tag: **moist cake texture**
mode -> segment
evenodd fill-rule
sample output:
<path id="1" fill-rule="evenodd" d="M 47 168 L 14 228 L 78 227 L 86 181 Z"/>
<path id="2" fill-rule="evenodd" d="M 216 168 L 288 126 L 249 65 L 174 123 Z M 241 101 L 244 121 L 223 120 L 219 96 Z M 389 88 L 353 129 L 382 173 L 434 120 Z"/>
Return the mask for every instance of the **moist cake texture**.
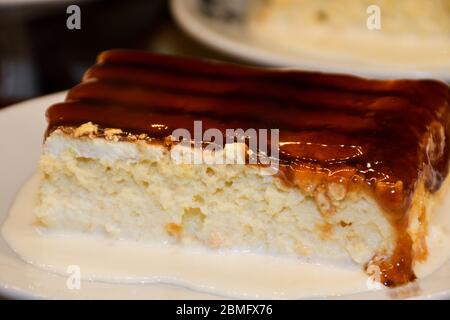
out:
<path id="1" fill-rule="evenodd" d="M 442 83 L 426 80 L 375 81 L 348 76 L 255 68 L 157 55 L 136 51 L 113 50 L 100 54 L 97 63 L 86 72 L 82 83 L 69 91 L 65 102 L 51 106 L 47 112 L 48 126 L 40 166 L 43 176 L 36 213 L 38 221 L 49 229 L 104 233 L 114 237 L 205 246 L 215 249 L 239 249 L 277 254 L 338 259 L 349 258 L 369 270 L 378 267 L 381 282 L 392 287 L 414 280 L 413 263 L 426 259 L 427 223 L 434 197 L 447 177 L 449 165 L 449 87 Z M 176 128 L 186 128 L 193 134 L 194 120 L 202 120 L 203 129 L 216 128 L 225 133 L 226 129 L 279 128 L 279 172 L 275 175 L 265 175 L 265 165 L 200 165 L 175 163 L 169 153 L 182 145 L 170 136 Z M 249 147 L 244 143 L 237 141 L 225 147 L 224 154 L 231 150 L 244 158 L 248 157 Z"/>

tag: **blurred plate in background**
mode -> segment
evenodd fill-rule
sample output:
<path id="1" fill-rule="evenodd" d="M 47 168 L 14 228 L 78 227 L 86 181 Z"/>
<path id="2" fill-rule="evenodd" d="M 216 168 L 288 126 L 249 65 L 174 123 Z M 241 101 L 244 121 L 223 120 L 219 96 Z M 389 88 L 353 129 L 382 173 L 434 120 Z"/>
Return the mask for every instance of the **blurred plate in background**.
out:
<path id="1" fill-rule="evenodd" d="M 318 54 L 306 49 L 301 51 L 301 43 L 296 43 L 296 52 L 283 49 L 278 45 L 264 42 L 250 31 L 248 20 L 249 11 L 257 0 L 244 1 L 202 0 L 171 0 L 171 8 L 174 18 L 185 31 L 199 41 L 217 50 L 239 59 L 258 64 L 273 66 L 293 67 L 308 70 L 338 73 L 347 73 L 376 78 L 435 78 L 450 82 L 450 61 L 436 61 L 432 59 L 427 60 L 430 64 L 421 65 L 411 60 L 407 63 L 392 64 L 385 64 L 381 61 L 372 59 L 366 61 L 354 59 L 350 51 L 348 57 L 330 51 Z M 421 43 L 417 41 L 417 48 L 421 48 Z M 358 45 L 358 41 L 354 45 L 356 51 Z M 446 49 L 447 43 L 443 43 Z"/>

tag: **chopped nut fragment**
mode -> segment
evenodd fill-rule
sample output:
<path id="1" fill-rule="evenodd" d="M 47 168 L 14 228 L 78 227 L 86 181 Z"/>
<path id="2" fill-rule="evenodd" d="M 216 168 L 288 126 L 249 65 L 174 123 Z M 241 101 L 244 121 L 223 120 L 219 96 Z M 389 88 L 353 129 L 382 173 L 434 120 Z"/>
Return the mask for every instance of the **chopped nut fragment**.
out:
<path id="1" fill-rule="evenodd" d="M 96 135 L 98 131 L 98 127 L 91 122 L 89 122 L 82 125 L 75 129 L 74 134 L 73 132 L 74 137 L 78 138 L 84 136 L 91 136 Z"/>
<path id="2" fill-rule="evenodd" d="M 137 135 L 130 134 L 127 136 L 127 140 L 130 141 L 136 141 L 139 139 L 135 136 Z"/>
<path id="3" fill-rule="evenodd" d="M 314 194 L 314 198 L 317 205 L 321 214 L 325 215 L 326 216 L 333 214 L 335 212 L 335 208 L 326 193 L 326 188 L 324 185 L 320 185 L 315 191 Z"/>
<path id="4" fill-rule="evenodd" d="M 346 186 L 342 183 L 334 182 L 332 182 L 328 184 L 328 195 L 332 200 L 337 201 L 342 201 L 345 197 L 347 193 L 347 191 Z"/>
<path id="5" fill-rule="evenodd" d="M 120 129 L 112 128 L 108 128 L 104 130 L 104 132 L 105 136 L 109 139 L 113 137 L 114 135 L 118 135 L 123 133 L 124 132 Z"/>

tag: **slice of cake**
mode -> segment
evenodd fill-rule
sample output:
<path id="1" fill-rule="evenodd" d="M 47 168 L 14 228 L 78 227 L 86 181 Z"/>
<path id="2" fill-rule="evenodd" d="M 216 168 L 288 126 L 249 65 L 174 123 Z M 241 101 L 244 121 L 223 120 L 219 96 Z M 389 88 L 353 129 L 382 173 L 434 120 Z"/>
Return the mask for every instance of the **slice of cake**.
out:
<path id="1" fill-rule="evenodd" d="M 436 81 L 375 81 L 346 76 L 255 68 L 157 55 L 141 52 L 114 50 L 100 54 L 97 64 L 87 71 L 81 84 L 69 91 L 65 102 L 51 106 L 47 112 L 48 126 L 40 166 L 43 176 L 36 213 L 37 220 L 48 229 L 92 233 L 103 233 L 108 237 L 208 247 L 214 250 L 236 250 L 336 260 L 350 259 L 371 272 L 378 272 L 381 282 L 392 287 L 415 279 L 413 264 L 427 258 L 426 234 L 433 200 L 447 177 L 449 165 L 449 87 Z M 252 131 L 268 134 L 256 147 L 248 138 Z M 216 133 L 223 133 L 222 149 L 209 147 L 221 145 Z M 191 138 L 180 137 L 179 132 L 187 132 Z M 208 137 L 208 133 L 215 132 L 215 138 Z"/>

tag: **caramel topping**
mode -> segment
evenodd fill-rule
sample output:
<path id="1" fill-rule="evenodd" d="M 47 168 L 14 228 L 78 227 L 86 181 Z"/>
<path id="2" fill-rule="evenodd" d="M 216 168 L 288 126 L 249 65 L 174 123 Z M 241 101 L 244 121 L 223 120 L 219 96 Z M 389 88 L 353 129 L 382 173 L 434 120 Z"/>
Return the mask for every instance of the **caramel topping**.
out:
<path id="1" fill-rule="evenodd" d="M 59 126 L 77 126 L 90 122 L 103 128 L 120 128 L 124 133 L 143 134 L 162 140 L 178 128 L 186 128 L 193 134 L 194 120 L 203 120 L 203 129 L 216 128 L 225 133 L 226 129 L 280 129 L 280 177 L 295 185 L 296 169 L 306 168 L 329 177 L 341 177 L 346 181 L 365 182 L 391 218 L 399 233 L 396 261 L 383 262 L 383 268 L 391 267 L 387 284 L 400 284 L 413 279 L 411 268 L 411 240 L 406 234 L 405 219 L 418 178 L 424 177 L 429 192 L 437 191 L 448 173 L 449 163 L 449 87 L 443 83 L 427 80 L 414 81 L 410 80 L 381 81 L 364 79 L 350 76 L 257 68 L 122 50 L 113 50 L 100 54 L 96 65 L 86 72 L 82 83 L 69 91 L 65 102 L 51 106 L 47 112 L 48 132 Z M 391 268 L 399 272 L 395 276 Z"/>

